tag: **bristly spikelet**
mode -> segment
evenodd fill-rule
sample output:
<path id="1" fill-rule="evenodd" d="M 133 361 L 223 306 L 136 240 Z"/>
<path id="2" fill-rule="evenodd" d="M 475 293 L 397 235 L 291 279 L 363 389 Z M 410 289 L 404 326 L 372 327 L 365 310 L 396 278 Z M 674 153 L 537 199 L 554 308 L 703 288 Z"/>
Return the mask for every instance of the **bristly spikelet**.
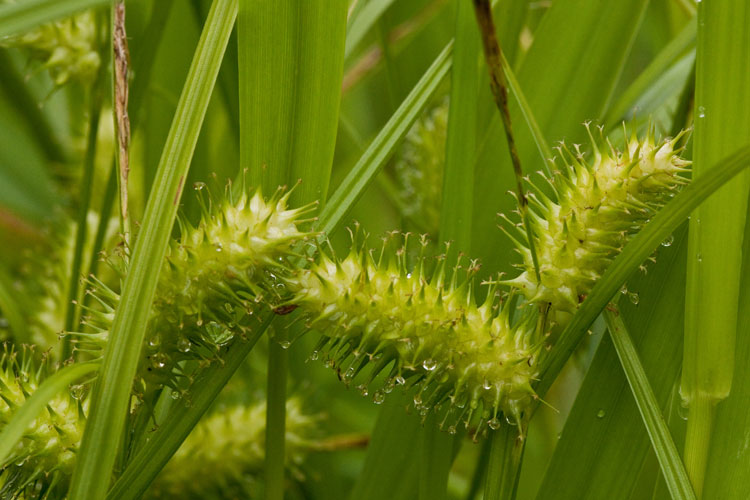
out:
<path id="1" fill-rule="evenodd" d="M 432 233 L 437 233 L 439 226 L 446 141 L 448 113 L 448 99 L 444 99 L 432 110 L 415 123 L 406 136 L 399 159 L 395 165 L 396 178 L 400 189 L 398 193 L 407 216 L 418 220 L 421 228 Z"/>
<path id="2" fill-rule="evenodd" d="M 7 47 L 15 47 L 27 50 L 32 57 L 42 62 L 42 67 L 48 70 L 56 85 L 62 85 L 73 79 L 86 83 L 92 81 L 95 76 L 100 64 L 100 58 L 96 48 L 96 26 L 93 11 L 86 11 L 69 18 L 43 24 L 30 31 L 0 39 L 0 45 Z M 6 0 L 0 3 L 17 3 L 12 0 Z"/>
<path id="3" fill-rule="evenodd" d="M 47 406 L 30 425 L 6 461 L 0 465 L 0 498 L 8 499 L 21 498 L 62 498 L 67 490 L 67 485 L 75 463 L 75 456 L 83 431 L 88 403 L 84 400 L 75 398 L 66 392 L 56 395 L 48 402 Z M 45 362 L 39 367 L 34 366 L 33 356 L 27 351 L 18 352 L 6 346 L 0 360 L 0 429 L 4 429 L 12 417 L 38 387 L 46 376 L 47 367 Z M 78 398 L 83 395 L 75 391 Z"/>
<path id="4" fill-rule="evenodd" d="M 372 367 L 357 387 L 365 394 L 372 392 L 378 404 L 398 384 L 413 388 L 415 408 L 423 415 L 433 410 L 442 410 L 442 426 L 455 433 L 455 424 L 477 425 L 478 434 L 488 425 L 493 429 L 499 427 L 501 414 L 510 422 L 520 422 L 535 396 L 530 384 L 537 375 L 537 362 L 541 344 L 535 337 L 535 320 L 528 314 L 513 324 L 510 317 L 512 307 L 498 303 L 495 286 L 491 285 L 487 299 L 478 307 L 472 295 L 472 277 L 478 268 L 473 262 L 465 278 L 459 283 L 457 268 L 447 282 L 443 260 L 429 279 L 426 270 L 426 259 L 422 254 L 413 269 L 406 266 L 408 234 L 403 245 L 394 258 L 384 261 L 383 252 L 377 260 L 365 249 L 357 249 L 355 244 L 347 257 L 340 260 L 322 254 L 318 261 L 287 280 L 287 286 L 294 295 L 292 302 L 300 307 L 310 326 L 324 335 L 312 358 L 324 356 L 331 367 L 336 367 L 343 381 L 352 382 L 369 362 Z M 381 371 L 388 375 L 383 385 L 373 381 Z M 427 244 L 423 237 L 422 248 Z"/>
<path id="5" fill-rule="evenodd" d="M 554 200 L 535 187 L 529 195 L 531 224 L 539 265 L 540 280 L 537 281 L 531 254 L 526 244 L 525 234 L 508 231 L 523 256 L 524 273 L 507 283 L 520 289 L 530 302 L 550 304 L 553 309 L 564 314 L 573 312 L 623 247 L 631 235 L 639 230 L 674 194 L 676 189 L 687 182 L 681 175 L 688 170 L 689 162 L 680 158 L 674 147 L 684 133 L 673 139 L 656 143 L 651 129 L 644 140 L 640 140 L 633 134 L 624 152 L 616 151 L 607 140 L 608 148 L 602 148 L 591 136 L 593 157 L 587 160 L 576 146 L 574 155 L 564 144 L 559 148 L 564 164 L 549 183 L 556 195 Z"/>
<path id="6" fill-rule="evenodd" d="M 236 339 L 244 336 L 255 326 L 253 316 L 262 297 L 272 300 L 279 292 L 279 276 L 292 266 L 287 261 L 293 254 L 293 246 L 311 235 L 299 228 L 301 216 L 311 209 L 312 205 L 296 209 L 287 209 L 288 194 L 280 190 L 267 202 L 258 191 L 253 197 L 243 194 L 235 200 L 228 194 L 215 205 L 202 201 L 203 214 L 200 222 L 195 228 L 184 219 L 180 220 L 181 237 L 171 242 L 159 279 L 139 369 L 140 386 L 134 388 L 137 393 L 146 394 L 168 385 L 177 390 L 181 389 L 178 382 L 188 369 L 183 362 L 188 361 L 208 362 L 217 359 L 222 349 Z M 100 301 L 101 309 L 90 309 L 86 323 L 96 331 L 92 334 L 77 334 L 77 349 L 100 349 L 106 339 L 119 296 L 92 277 L 91 293 Z"/>
<path id="7" fill-rule="evenodd" d="M 259 481 L 264 466 L 265 452 L 266 403 L 263 401 L 249 406 L 235 406 L 209 416 L 198 424 L 152 484 L 144 498 L 163 499 L 246 498 L 260 498 Z M 286 403 L 286 457 L 291 467 L 299 465 L 309 445 L 315 426 L 316 418 L 303 412 L 299 399 L 291 398 Z"/>

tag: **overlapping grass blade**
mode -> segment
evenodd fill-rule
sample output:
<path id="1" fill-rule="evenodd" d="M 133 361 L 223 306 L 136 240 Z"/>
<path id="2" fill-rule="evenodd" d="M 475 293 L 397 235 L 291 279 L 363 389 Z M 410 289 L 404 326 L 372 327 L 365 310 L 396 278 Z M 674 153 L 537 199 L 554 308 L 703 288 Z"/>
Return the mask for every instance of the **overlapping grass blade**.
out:
<path id="1" fill-rule="evenodd" d="M 734 348 L 738 317 L 738 304 L 743 234 L 750 190 L 750 173 L 744 173 L 722 189 L 694 212 L 691 219 L 688 254 L 685 330 L 685 348 L 681 386 L 681 394 L 689 408 L 689 414 L 685 450 L 685 462 L 696 493 L 700 499 L 708 452 L 714 406 L 730 394 L 734 368 Z M 694 153 L 693 177 L 698 180 L 714 175 L 716 162 L 728 151 L 750 143 L 750 43 L 737 43 L 738 38 L 747 41 L 747 26 L 750 21 L 750 4 L 741 0 L 717 3 L 699 3 L 696 75 Z"/>
<path id="2" fill-rule="evenodd" d="M 631 498 L 630 493 L 648 456 L 650 447 L 645 430 L 610 337 L 604 336 L 599 346 L 570 413 L 541 486 L 537 498 L 599 498 L 603 495 L 621 499 Z M 679 376 L 684 305 L 683 298 L 685 274 L 686 229 L 684 225 L 678 230 L 670 247 L 661 247 L 656 256 L 657 263 L 649 265 L 648 274 L 634 276 L 628 280 L 628 293 L 639 293 L 638 306 L 625 297 L 620 302 L 620 312 L 629 328 L 634 342 L 659 403 L 664 407 Z"/>
<path id="3" fill-rule="evenodd" d="M 237 0 L 215 0 L 195 54 L 163 153 L 139 235 L 135 243 L 130 269 L 124 283 L 120 302 L 116 311 L 101 369 L 93 388 L 90 415 L 84 434 L 70 490 L 70 499 L 104 498 L 109 485 L 113 466 L 129 406 L 131 385 L 136 369 L 150 311 L 150 307 L 190 162 L 221 61 L 237 12 Z"/>
<path id="4" fill-rule="evenodd" d="M 618 312 L 605 309 L 605 316 L 610 336 L 629 384 L 658 460 L 669 491 L 673 499 L 694 499 L 695 495 L 680 457 L 663 416 L 660 407 L 624 321 Z"/>

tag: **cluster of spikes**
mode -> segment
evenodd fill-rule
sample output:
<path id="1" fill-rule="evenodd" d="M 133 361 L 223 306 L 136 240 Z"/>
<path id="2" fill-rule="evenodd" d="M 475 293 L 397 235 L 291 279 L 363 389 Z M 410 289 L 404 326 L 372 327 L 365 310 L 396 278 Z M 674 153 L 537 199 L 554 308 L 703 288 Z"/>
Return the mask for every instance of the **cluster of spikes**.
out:
<path id="1" fill-rule="evenodd" d="M 575 310 L 627 242 L 688 180 L 682 175 L 688 171 L 690 163 L 680 158 L 676 146 L 685 132 L 672 139 L 656 143 L 652 127 L 642 141 L 633 133 L 623 151 L 616 150 L 608 140 L 595 141 L 587 124 L 592 147 L 592 157 L 587 159 L 576 144 L 573 152 L 563 144 L 557 148 L 563 163 L 561 168 L 556 167 L 553 179 L 540 174 L 547 184 L 546 192 L 529 181 L 532 190 L 528 193 L 531 232 L 539 268 L 537 277 L 526 231 L 506 218 L 503 228 L 514 242 L 523 257 L 523 271 L 517 278 L 503 282 L 518 289 L 529 302 L 541 305 L 548 304 L 559 321 L 565 321 Z"/>
<path id="2" fill-rule="evenodd" d="M 260 307 L 259 301 L 278 302 L 280 294 L 280 277 L 292 267 L 291 259 L 298 258 L 293 247 L 313 234 L 301 230 L 302 215 L 314 209 L 314 204 L 291 210 L 286 205 L 291 192 L 280 188 L 266 201 L 261 194 L 232 196 L 231 186 L 217 203 L 202 194 L 203 185 L 197 185 L 202 212 L 201 220 L 195 227 L 181 217 L 179 238 L 172 240 L 159 278 L 134 389 L 135 394 L 148 400 L 166 385 L 178 394 L 184 393 L 190 382 L 193 370 L 213 361 L 220 360 L 225 348 L 238 339 L 244 339 L 259 321 L 254 314 Z M 119 295 L 92 275 L 87 293 L 94 299 L 91 306 L 87 306 L 83 323 L 89 331 L 72 334 L 75 350 L 99 355 L 107 340 Z"/>
<path id="3" fill-rule="evenodd" d="M 152 484 L 144 499 L 260 498 L 258 477 L 262 476 L 265 454 L 266 402 L 261 401 L 254 404 L 233 406 L 204 418 L 191 433 Z M 286 404 L 285 442 L 288 465 L 292 470 L 298 468 L 307 450 L 312 446 L 311 437 L 315 433 L 316 417 L 304 412 L 299 398 L 290 398 Z"/>
<path id="4" fill-rule="evenodd" d="M 100 58 L 96 49 L 97 30 L 93 11 L 85 11 L 72 17 L 40 25 L 32 30 L 0 39 L 0 45 L 7 47 L 14 47 L 26 50 L 32 58 L 41 61 L 41 68 L 48 70 L 55 84 L 59 86 L 71 80 L 90 82 L 94 79 L 100 64 Z M 15 3 L 15 0 L 0 0 L 0 3 Z"/>
<path id="5" fill-rule="evenodd" d="M 543 343 L 535 336 L 536 324 L 532 314 L 513 319 L 510 297 L 500 297 L 496 283 L 490 283 L 486 300 L 478 306 L 472 291 L 478 265 L 472 261 L 464 271 L 459 263 L 451 273 L 445 271 L 445 257 L 438 257 L 435 269 L 430 273 L 431 261 L 424 253 L 428 243 L 426 237 L 420 238 L 414 264 L 407 265 L 411 252 L 409 234 L 387 238 L 379 255 L 358 244 L 354 232 L 352 250 L 345 258 L 339 259 L 324 252 L 306 269 L 301 269 L 285 280 L 292 297 L 288 302 L 298 306 L 308 327 L 324 335 L 310 358 L 324 360 L 346 383 L 355 383 L 364 396 L 370 393 L 377 404 L 399 384 L 413 394 L 414 407 L 424 417 L 431 411 L 439 412 L 441 427 L 454 434 L 458 423 L 475 428 L 475 436 L 500 426 L 502 417 L 512 424 L 521 423 L 525 410 L 536 396 L 531 386 L 537 374 L 538 359 Z M 394 244 L 401 247 L 395 252 L 388 250 Z"/>
<path id="6" fill-rule="evenodd" d="M 0 467 L 0 497 L 5 499 L 28 498 L 61 498 L 65 493 L 74 467 L 76 451 L 82 435 L 88 404 L 84 396 L 83 386 L 76 386 L 69 392 L 59 393 L 48 402 L 46 407 L 25 431 L 23 436 Z M 45 358 L 39 363 L 29 347 L 18 351 L 6 345 L 0 358 L 0 428 L 5 428 L 13 416 L 46 378 L 49 370 Z"/>

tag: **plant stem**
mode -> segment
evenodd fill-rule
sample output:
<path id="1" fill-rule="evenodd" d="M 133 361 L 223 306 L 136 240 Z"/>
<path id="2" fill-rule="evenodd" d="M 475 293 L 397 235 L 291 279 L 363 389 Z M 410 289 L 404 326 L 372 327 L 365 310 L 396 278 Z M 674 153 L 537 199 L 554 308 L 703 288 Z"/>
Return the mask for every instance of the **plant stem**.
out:
<path id="1" fill-rule="evenodd" d="M 498 430 L 490 433 L 490 452 L 485 485 L 484 500 L 509 500 L 515 497 L 518 481 L 521 461 L 524 449 L 525 440 L 520 438 L 517 427 L 505 424 Z"/>
<path id="2" fill-rule="evenodd" d="M 489 0 L 473 0 L 477 22 L 480 29 L 486 61 L 490 76 L 490 86 L 497 106 L 499 110 L 503 121 L 506 138 L 516 181 L 516 194 L 518 199 L 519 209 L 524 225 L 537 281 L 540 281 L 539 266 L 528 213 L 528 203 L 523 184 L 523 173 L 512 130 L 512 126 L 508 102 L 508 93 L 506 79 L 502 62 L 502 52 L 497 37 L 491 7 Z"/>
<path id="3" fill-rule="evenodd" d="M 286 329 L 282 327 L 277 330 L 268 329 L 269 349 L 266 421 L 265 462 L 265 499 L 270 500 L 283 500 L 284 496 L 285 437 L 286 400 L 287 396 L 288 352 L 287 348 Z"/>
<path id="4" fill-rule="evenodd" d="M 705 476 L 711 433 L 715 411 L 715 400 L 709 396 L 703 395 L 695 398 L 690 403 L 684 454 L 685 465 L 697 497 L 701 498 Z"/>

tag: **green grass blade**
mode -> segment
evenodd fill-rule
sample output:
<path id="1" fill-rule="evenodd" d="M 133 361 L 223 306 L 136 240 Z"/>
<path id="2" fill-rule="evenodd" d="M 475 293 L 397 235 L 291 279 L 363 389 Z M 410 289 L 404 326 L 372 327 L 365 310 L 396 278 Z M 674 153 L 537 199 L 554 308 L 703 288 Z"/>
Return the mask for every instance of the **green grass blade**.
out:
<path id="1" fill-rule="evenodd" d="M 748 429 L 750 429 L 750 415 L 747 404 L 750 399 L 750 365 L 747 361 L 750 357 L 750 322 L 744 320 L 738 326 L 735 365 L 735 374 L 731 393 L 727 399 L 718 406 L 708 462 L 704 492 L 704 498 L 733 499 L 750 498 L 750 481 L 748 481 L 748 470 L 750 470 L 750 446 L 748 446 Z M 750 318 L 750 216 L 745 231 L 741 288 L 738 318 Z"/>
<path id="2" fill-rule="evenodd" d="M 99 376 L 94 384 L 90 414 L 84 434 L 70 490 L 70 499 L 103 499 L 109 486 L 112 468 L 121 439 L 130 398 L 131 383 L 135 373 L 159 273 L 177 211 L 179 199 L 222 58 L 237 12 L 237 0 L 216 0 L 213 4 L 194 57 L 156 175 L 156 181 L 147 205 L 143 223 L 134 247 L 131 265 L 123 287 L 122 296 L 115 315 Z"/>
<path id="3" fill-rule="evenodd" d="M 0 74 L 4 76 L 0 80 L 0 86 L 11 102 L 18 109 L 19 113 L 28 123 L 30 129 L 34 131 L 32 139 L 38 142 L 40 148 L 44 150 L 49 160 L 63 163 L 66 159 L 66 153 L 52 128 L 50 121 L 40 108 L 39 104 L 26 83 L 13 64 L 7 49 L 0 49 Z"/>
<path id="4" fill-rule="evenodd" d="M 27 428 L 38 416 L 52 398 L 67 387 L 71 383 L 85 375 L 98 370 L 99 363 L 90 362 L 73 364 L 63 368 L 45 380 L 13 415 L 9 423 L 0 431 L 0 463 L 5 463 L 9 455 L 22 437 Z"/>
<path id="5" fill-rule="evenodd" d="M 694 47 L 697 33 L 697 21 L 691 20 L 682 30 L 650 63 L 618 98 L 607 113 L 604 123 L 607 130 L 616 126 L 623 120 L 629 119 L 634 105 L 641 96 L 648 91 L 663 74 L 666 68 L 670 67 L 690 51 Z"/>
<path id="6" fill-rule="evenodd" d="M 325 199 L 333 154 L 341 87 L 346 16 L 346 1 L 337 0 L 333 2 L 242 2 L 238 33 L 240 80 L 241 166 L 250 170 L 249 180 L 253 186 L 262 186 L 265 192 L 272 192 L 280 185 L 299 179 L 304 180 L 295 195 L 295 200 Z"/>
<path id="7" fill-rule="evenodd" d="M 597 500 L 601 498 L 616 500 L 633 499 L 632 490 L 651 453 L 649 439 L 610 338 L 603 335 L 565 424 L 537 495 L 538 500 Z M 630 293 L 637 291 L 640 299 L 637 305 L 628 300 L 620 300 L 620 312 L 629 329 L 657 399 L 662 408 L 668 404 L 679 376 L 681 362 L 684 307 L 685 259 L 687 244 L 687 229 L 684 223 L 675 233 L 672 245 L 658 249 L 655 264 L 650 264 L 647 274 L 638 273 L 627 280 Z M 659 470 L 654 458 L 653 471 L 655 477 Z M 666 489 L 659 500 L 670 497 Z"/>
<path id="8" fill-rule="evenodd" d="M 594 287 L 558 340 L 549 357 L 544 360 L 541 379 L 537 387 L 538 394 L 543 397 L 582 337 L 598 315 L 627 279 L 661 242 L 665 240 L 693 210 L 724 184 L 740 173 L 750 164 L 750 146 L 739 149 L 715 164 L 712 168 L 712 176 L 703 176 L 690 184 L 684 189 L 666 206 L 629 242 Z"/>
<path id="9" fill-rule="evenodd" d="M 21 2 L 7 4 L 0 6 L 0 38 L 30 30 L 41 24 L 69 16 L 85 9 L 111 4 L 111 0 L 28 0 Z"/>
<path id="10" fill-rule="evenodd" d="M 735 336 L 736 336 L 742 241 L 750 189 L 750 173 L 745 173 L 723 188 L 695 211 L 691 217 L 688 256 L 684 355 L 681 394 L 690 409 L 685 449 L 685 462 L 697 495 L 701 497 L 710 437 L 713 406 L 728 396 L 732 385 Z M 750 21 L 750 4 L 741 0 L 699 3 L 696 78 L 694 152 L 693 177 L 698 180 L 715 174 L 715 163 L 728 151 L 749 143 L 750 133 L 750 44 L 737 42 L 747 37 L 747 26 Z"/>
<path id="11" fill-rule="evenodd" d="M 394 0 L 369 0 L 364 6 L 355 12 L 347 28 L 345 50 L 345 58 L 348 59 L 357 48 L 365 36 L 378 21 L 383 14 L 394 2 Z"/>
<path id="12" fill-rule="evenodd" d="M 408 395 L 395 393 L 386 399 L 372 435 L 364 465 L 349 498 L 353 500 L 381 500 L 385 498 L 393 500 L 412 500 L 418 497 L 417 482 L 412 479 L 418 475 L 418 462 L 410 449 L 419 441 L 414 438 L 420 433 L 420 419 L 415 415 L 405 415 L 405 408 L 409 403 Z M 399 443 L 399 447 L 394 449 L 394 443 Z M 389 478 L 385 482 L 382 478 Z"/>
<path id="13" fill-rule="evenodd" d="M 502 59 L 503 70 L 506 76 L 508 87 L 510 91 L 513 95 L 536 145 L 543 163 L 544 169 L 548 176 L 553 176 L 549 165 L 549 161 L 554 155 L 547 142 L 540 128 L 532 110 L 508 61 L 503 52 Z"/>
<path id="14" fill-rule="evenodd" d="M 694 499 L 695 495 L 686 472 L 661 411 L 655 395 L 626 326 L 618 313 L 606 309 L 604 314 L 612 341 L 621 363 L 658 460 L 672 499 Z"/>
<path id="15" fill-rule="evenodd" d="M 365 188 L 373 179 L 393 153 L 401 140 L 406 134 L 442 81 L 447 75 L 452 63 L 451 53 L 454 43 L 450 42 L 442 51 L 379 133 L 346 177 L 332 194 L 320 216 L 318 228 L 329 235 L 341 219 L 343 219 L 362 194 Z"/>

